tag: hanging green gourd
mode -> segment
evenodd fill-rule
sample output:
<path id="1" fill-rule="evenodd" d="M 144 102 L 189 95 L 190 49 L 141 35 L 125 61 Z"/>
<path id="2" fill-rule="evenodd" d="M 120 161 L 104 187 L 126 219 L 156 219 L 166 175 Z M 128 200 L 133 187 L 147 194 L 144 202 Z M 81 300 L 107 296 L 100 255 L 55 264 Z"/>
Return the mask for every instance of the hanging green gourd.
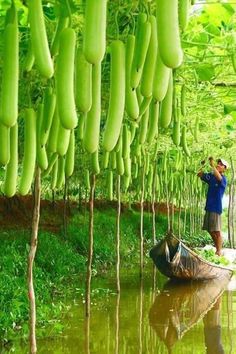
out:
<path id="1" fill-rule="evenodd" d="M 190 157 L 190 155 L 191 155 L 187 145 L 186 132 L 186 126 L 184 126 L 182 127 L 181 140 L 181 146 L 182 146 L 184 151 L 186 155 Z"/>
<path id="2" fill-rule="evenodd" d="M 35 62 L 40 74 L 46 78 L 51 78 L 54 72 L 53 63 L 50 52 L 48 42 L 45 24 L 44 17 L 43 9 L 41 0 L 32 0 L 28 2 L 29 16 L 28 16 L 30 27 L 31 41 L 35 58 Z"/>
<path id="3" fill-rule="evenodd" d="M 152 143 L 154 139 L 158 136 L 158 129 L 159 111 L 159 102 L 154 99 L 152 99 L 152 101 L 150 105 L 149 120 L 147 135 L 147 143 L 150 144 Z"/>
<path id="4" fill-rule="evenodd" d="M 86 60 L 82 51 L 79 47 L 76 53 L 76 64 L 75 91 L 75 99 L 77 108 L 79 112 L 86 113 L 91 109 L 92 101 L 92 64 L 91 64 Z"/>
<path id="5" fill-rule="evenodd" d="M 77 125 L 77 116 L 75 104 L 74 91 L 74 64 L 75 50 L 76 38 L 75 31 L 71 28 L 64 28 L 60 35 L 59 44 L 59 52 L 57 60 L 56 83 L 56 91 L 58 111 L 60 121 L 62 126 L 66 129 L 74 129 Z"/>
<path id="6" fill-rule="evenodd" d="M 96 64 L 101 63 L 105 53 L 106 45 L 106 20 L 107 4 L 107 0 L 86 0 L 85 13 L 85 17 L 83 50 L 85 57 L 88 62 L 92 64 Z"/>
<path id="7" fill-rule="evenodd" d="M 131 70 L 133 58 L 135 43 L 135 36 L 133 35 L 128 35 L 126 44 L 125 61 L 126 62 L 125 69 L 125 79 L 126 77 L 125 86 L 125 109 L 128 116 L 133 120 L 137 120 L 139 115 L 139 107 L 136 90 L 132 89 L 130 82 L 131 74 Z"/>
<path id="8" fill-rule="evenodd" d="M 11 127 L 10 130 L 10 158 L 9 162 L 6 167 L 4 184 L 3 185 L 3 193 L 4 193 L 6 197 L 10 198 L 14 196 L 16 192 L 17 179 L 18 163 L 18 125 L 16 122 L 15 126 Z"/>
<path id="9" fill-rule="evenodd" d="M 70 133 L 70 140 L 67 152 L 65 158 L 65 175 L 67 178 L 71 176 L 73 174 L 74 168 L 75 149 L 75 138 L 74 131 L 73 129 Z"/>
<path id="10" fill-rule="evenodd" d="M 31 108 L 25 109 L 24 122 L 24 153 L 22 167 L 22 174 L 20 179 L 19 188 L 19 193 L 24 196 L 24 195 L 28 194 L 32 184 L 35 169 L 36 155 L 36 112 Z"/>
<path id="11" fill-rule="evenodd" d="M 10 157 L 10 128 L 9 128 L 4 125 L 0 123 L 0 165 L 7 165 L 9 161 Z"/>
<path id="12" fill-rule="evenodd" d="M 90 110 L 87 114 L 85 121 L 84 134 L 83 143 L 84 147 L 89 153 L 93 153 L 98 150 L 99 142 L 100 126 L 101 112 L 101 63 L 92 66 L 92 105 Z"/>
<path id="13" fill-rule="evenodd" d="M 151 26 L 151 35 L 148 49 L 142 74 L 141 83 L 141 94 L 145 97 L 149 97 L 152 95 L 153 91 L 153 80 L 154 76 L 155 68 L 157 53 L 157 42 L 156 17 L 152 15 L 151 15 L 149 19 Z"/>
<path id="14" fill-rule="evenodd" d="M 160 115 L 159 123 L 161 128 L 168 128 L 168 127 L 170 124 L 172 116 L 172 111 L 173 93 L 173 79 L 172 74 L 171 72 L 169 79 L 169 83 L 167 92 L 165 97 L 161 104 Z"/>
<path id="15" fill-rule="evenodd" d="M 183 54 L 181 46 L 179 29 L 178 8 L 178 0 L 156 0 L 157 18 L 157 28 L 158 42 L 160 54 L 162 60 L 165 65 L 171 68 L 176 68 L 180 66 L 182 62 L 183 58 Z"/>
<path id="16" fill-rule="evenodd" d="M 8 11 L 7 10 L 3 41 L 3 55 L 2 78 L 1 103 L 0 112 L 1 110 L 0 119 L 0 123 L 5 125 L 7 127 L 11 127 L 15 125 L 17 121 L 18 113 L 18 90 L 19 68 L 19 50 L 18 27 L 17 12 L 13 1 L 12 5 Z"/>
<path id="17" fill-rule="evenodd" d="M 140 13 L 138 16 L 137 25 L 136 36 L 133 60 L 131 70 L 131 80 L 130 84 L 133 89 L 137 88 L 140 82 L 147 52 L 150 40 L 151 34 L 151 25 L 147 18 L 147 15 L 144 13 Z"/>
<path id="18" fill-rule="evenodd" d="M 115 146 L 117 142 L 119 137 L 123 119 L 125 102 L 125 51 L 124 44 L 120 40 L 116 40 L 111 43 L 111 61 L 110 94 L 109 105 L 107 119 L 106 121 L 103 139 L 103 146 L 106 151 L 111 151 Z"/>

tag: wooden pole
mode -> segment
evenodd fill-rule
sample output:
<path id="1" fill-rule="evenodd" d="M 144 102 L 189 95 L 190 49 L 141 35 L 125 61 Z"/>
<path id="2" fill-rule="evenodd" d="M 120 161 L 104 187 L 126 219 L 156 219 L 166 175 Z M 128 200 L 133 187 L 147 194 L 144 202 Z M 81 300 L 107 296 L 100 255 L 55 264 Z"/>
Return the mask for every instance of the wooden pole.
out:
<path id="1" fill-rule="evenodd" d="M 64 236 L 66 239 L 67 235 L 67 191 L 68 183 L 68 179 L 66 176 L 65 181 L 64 187 L 63 202 L 63 230 Z"/>
<path id="2" fill-rule="evenodd" d="M 138 353 L 141 354 L 143 353 L 143 277 L 141 277 L 140 282 L 140 294 L 139 311 L 139 349 Z"/>
<path id="3" fill-rule="evenodd" d="M 38 240 L 38 229 L 40 214 L 40 205 L 41 185 L 41 181 L 40 179 L 41 175 L 41 171 L 39 167 L 36 167 L 35 173 L 34 196 L 34 203 L 32 221 L 31 242 L 30 249 L 28 257 L 28 268 L 27 272 L 28 288 L 28 294 L 30 307 L 29 322 L 29 328 L 30 332 L 29 335 L 30 353 L 33 354 L 37 352 L 36 335 L 36 307 L 34 286 L 33 277 L 33 273 L 34 261 L 36 253 Z"/>
<path id="4" fill-rule="evenodd" d="M 145 178 L 145 162 L 144 165 L 142 173 L 141 187 L 141 191 L 140 208 L 140 277 L 142 277 L 144 264 L 143 251 L 144 253 L 144 243 L 143 228 L 144 210 L 144 196 Z"/>
<path id="5" fill-rule="evenodd" d="M 115 323 L 116 323 L 115 340 L 115 354 L 119 354 L 119 320 L 120 304 L 120 291 L 117 295 L 116 310 L 116 318 Z"/>
<path id="6" fill-rule="evenodd" d="M 90 354 L 90 317 L 85 317 L 85 354 Z"/>
<path id="7" fill-rule="evenodd" d="M 118 175 L 117 178 L 117 210 L 116 229 L 116 269 L 117 287 L 117 293 L 120 293 L 120 223 L 121 205 L 120 186 L 120 175 Z"/>
<path id="8" fill-rule="evenodd" d="M 88 260 L 87 267 L 86 288 L 86 316 L 89 317 L 90 315 L 90 310 L 91 284 L 92 270 L 93 250 L 93 245 L 94 217 L 94 200 L 95 184 L 96 178 L 94 173 L 91 178 L 92 182 L 91 183 L 90 191 L 89 208 L 89 213 L 90 211 L 89 218 L 89 247 Z"/>

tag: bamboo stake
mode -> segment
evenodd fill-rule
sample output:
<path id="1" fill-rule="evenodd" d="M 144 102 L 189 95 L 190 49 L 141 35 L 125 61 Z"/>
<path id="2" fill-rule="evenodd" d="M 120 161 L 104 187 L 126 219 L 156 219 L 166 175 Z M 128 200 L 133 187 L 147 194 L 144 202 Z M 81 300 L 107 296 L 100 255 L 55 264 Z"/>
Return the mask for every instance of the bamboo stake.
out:
<path id="1" fill-rule="evenodd" d="M 140 277 L 142 277 L 144 264 L 143 253 L 144 249 L 144 245 L 143 228 L 144 208 L 144 196 L 145 178 L 145 161 L 144 164 L 142 174 L 141 190 L 140 209 Z"/>
<path id="2" fill-rule="evenodd" d="M 116 310 L 116 324 L 115 341 L 115 354 L 119 354 L 119 319 L 120 303 L 120 291 L 117 295 Z"/>
<path id="3" fill-rule="evenodd" d="M 156 214 L 155 210 L 156 194 L 156 177 L 157 163 L 155 163 L 154 171 L 153 175 L 152 194 L 151 209 L 152 207 L 152 230 L 153 242 L 153 246 L 155 245 L 156 241 Z M 153 264 L 153 291 L 155 291 L 156 277 L 156 268 L 154 262 Z"/>
<path id="4" fill-rule="evenodd" d="M 143 277 L 141 277 L 140 282 L 140 295 L 139 312 L 139 354 L 142 354 L 143 352 L 143 338 L 142 334 L 143 322 Z"/>
<path id="5" fill-rule="evenodd" d="M 89 205 L 90 209 L 89 220 L 89 250 L 87 267 L 86 288 L 86 316 L 89 317 L 90 315 L 91 284 L 92 270 L 93 250 L 93 245 L 94 217 L 94 198 L 95 184 L 96 178 L 94 173 L 91 178 L 92 182 L 91 181 L 90 194 Z"/>
<path id="6" fill-rule="evenodd" d="M 66 176 L 65 181 L 64 187 L 63 202 L 63 230 L 64 236 L 66 239 L 67 235 L 67 191 L 68 183 L 68 179 Z"/>
<path id="7" fill-rule="evenodd" d="M 86 354 L 90 354 L 90 317 L 86 317 L 85 320 L 85 352 Z"/>
<path id="8" fill-rule="evenodd" d="M 181 211 L 182 201 L 182 197 L 180 193 L 179 199 L 179 203 L 178 208 L 179 206 L 178 219 L 178 237 L 181 238 Z"/>
<path id="9" fill-rule="evenodd" d="M 117 211 L 116 230 L 116 254 L 117 258 L 116 263 L 116 268 L 117 286 L 117 293 L 120 293 L 120 222 L 121 206 L 120 187 L 120 175 L 118 175 L 117 178 Z"/>
<path id="10" fill-rule="evenodd" d="M 36 167 L 35 173 L 34 196 L 34 203 L 32 221 L 31 242 L 30 249 L 28 257 L 28 272 L 27 270 L 28 278 L 27 276 L 28 284 L 28 294 L 30 307 L 29 326 L 30 331 L 29 335 L 30 349 L 30 353 L 33 354 L 37 352 L 36 333 L 36 307 L 34 286 L 33 277 L 33 273 L 34 261 L 36 253 L 38 240 L 38 229 L 40 214 L 40 206 L 41 184 L 41 179 L 40 181 L 41 172 L 40 168 Z"/>

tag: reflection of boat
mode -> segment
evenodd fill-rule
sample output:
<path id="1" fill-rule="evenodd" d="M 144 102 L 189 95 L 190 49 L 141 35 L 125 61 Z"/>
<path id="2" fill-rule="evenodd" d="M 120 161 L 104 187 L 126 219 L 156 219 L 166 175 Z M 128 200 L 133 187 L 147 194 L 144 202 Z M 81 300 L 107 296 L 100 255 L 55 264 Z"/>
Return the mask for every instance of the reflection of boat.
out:
<path id="1" fill-rule="evenodd" d="M 211 279 L 216 278 L 220 276 L 224 276 L 228 278 L 232 276 L 233 271 L 231 269 L 218 265 L 209 262 L 203 259 L 185 245 L 179 239 L 172 235 L 168 235 L 150 250 L 150 255 L 159 271 L 165 275 L 170 278 L 185 279 Z"/>
<path id="2" fill-rule="evenodd" d="M 229 277 L 219 277 L 221 278 L 201 282 L 181 283 L 171 280 L 167 282 L 163 290 L 157 295 L 153 304 L 149 312 L 149 320 L 150 324 L 160 338 L 165 344 L 169 350 L 178 340 L 182 338 L 185 333 L 206 315 L 222 294 L 229 280 Z"/>

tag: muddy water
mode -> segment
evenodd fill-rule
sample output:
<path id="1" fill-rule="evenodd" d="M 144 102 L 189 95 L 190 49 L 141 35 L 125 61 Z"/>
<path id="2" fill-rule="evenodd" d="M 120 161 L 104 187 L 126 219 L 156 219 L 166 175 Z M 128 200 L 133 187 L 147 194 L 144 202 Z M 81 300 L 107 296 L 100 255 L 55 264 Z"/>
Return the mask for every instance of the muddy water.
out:
<path id="1" fill-rule="evenodd" d="M 115 276 L 109 275 L 99 279 L 93 278 L 92 283 L 93 292 L 92 296 L 91 315 L 89 320 L 85 322 L 84 313 L 84 299 L 81 295 L 74 301 L 67 304 L 71 306 L 63 321 L 64 328 L 61 335 L 57 337 L 51 337 L 49 332 L 47 338 L 38 339 L 38 353 L 49 354 L 76 354 L 81 353 L 92 354 L 137 354 L 194 353 L 198 354 L 209 353 L 213 354 L 224 353 L 236 354 L 236 290 L 233 282 L 226 284 L 222 281 L 213 281 L 191 284 L 178 284 L 172 283 L 158 273 L 155 285 L 153 285 L 152 270 L 146 270 L 142 281 L 137 274 L 127 271 L 121 275 L 121 292 L 119 297 L 115 292 Z M 14 345 L 11 351 L 18 354 L 29 353 L 27 344 L 20 342 Z M 210 348 L 208 353 L 206 347 Z"/>

